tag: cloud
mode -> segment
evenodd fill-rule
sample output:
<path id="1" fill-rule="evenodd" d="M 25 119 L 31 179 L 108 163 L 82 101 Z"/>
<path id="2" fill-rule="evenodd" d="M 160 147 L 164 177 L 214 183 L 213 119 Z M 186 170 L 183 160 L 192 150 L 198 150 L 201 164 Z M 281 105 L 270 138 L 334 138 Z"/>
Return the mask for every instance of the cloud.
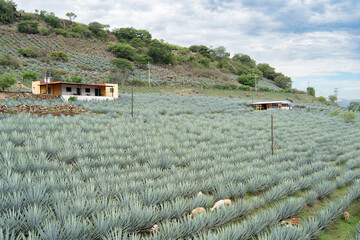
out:
<path id="1" fill-rule="evenodd" d="M 258 62 L 267 62 L 278 71 L 292 77 L 295 85 L 304 85 L 299 83 L 307 78 L 314 78 L 340 75 L 344 72 L 359 74 L 360 68 L 360 2 L 356 0 L 276 0 L 272 1 L 254 0 L 186 0 L 182 1 L 168 0 L 160 0 L 151 2 L 143 0 L 124 1 L 110 0 L 65 0 L 61 1 L 49 0 L 45 2 L 41 0 L 17 0 L 19 7 L 31 12 L 36 8 L 54 12 L 61 17 L 65 17 L 66 12 L 73 11 L 78 17 L 76 21 L 86 23 L 97 21 L 109 25 L 113 28 L 124 27 L 130 27 L 149 30 L 154 38 L 163 39 L 167 42 L 183 46 L 198 44 L 216 47 L 222 45 L 231 53 L 244 53 L 249 55 Z M 360 79 L 352 79 L 353 83 Z"/>

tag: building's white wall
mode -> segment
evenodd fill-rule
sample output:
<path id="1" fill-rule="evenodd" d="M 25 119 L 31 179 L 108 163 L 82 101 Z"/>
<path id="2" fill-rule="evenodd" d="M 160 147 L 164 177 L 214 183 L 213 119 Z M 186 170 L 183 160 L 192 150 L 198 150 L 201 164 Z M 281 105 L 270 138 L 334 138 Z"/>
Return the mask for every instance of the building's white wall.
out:
<path id="1" fill-rule="evenodd" d="M 74 85 L 70 85 L 62 84 L 61 87 L 62 95 L 76 95 L 77 92 L 77 88 L 81 88 L 81 96 L 95 96 L 95 89 L 100 88 L 97 86 L 88 86 Z M 67 92 L 66 89 L 67 87 L 71 87 L 71 92 Z M 86 93 L 85 89 L 88 88 L 90 89 L 90 93 Z"/>
<path id="2" fill-rule="evenodd" d="M 113 97 L 96 96 L 76 96 L 72 95 L 77 98 L 76 99 L 76 100 L 83 101 L 100 100 L 98 101 L 109 100 L 115 100 L 115 98 Z M 68 101 L 68 99 L 72 96 L 68 95 L 62 95 L 64 96 L 60 97 L 66 101 Z"/>

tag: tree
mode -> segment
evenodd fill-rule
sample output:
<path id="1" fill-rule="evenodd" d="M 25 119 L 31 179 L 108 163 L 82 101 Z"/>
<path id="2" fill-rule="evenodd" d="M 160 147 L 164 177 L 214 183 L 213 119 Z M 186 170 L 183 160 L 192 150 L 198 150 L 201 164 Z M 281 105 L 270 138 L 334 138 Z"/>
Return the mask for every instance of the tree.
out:
<path id="1" fill-rule="evenodd" d="M 26 21 L 22 21 L 17 24 L 18 31 L 21 33 L 33 34 L 37 34 L 39 32 L 38 29 L 38 24 L 40 23 L 36 22 L 27 20 Z"/>
<path id="2" fill-rule="evenodd" d="M 255 86 L 255 75 L 251 74 L 248 74 L 244 75 L 240 75 L 238 78 L 238 82 L 244 85 L 250 86 L 253 87 Z"/>
<path id="3" fill-rule="evenodd" d="M 91 22 L 88 27 L 91 32 L 98 38 L 103 39 L 101 40 L 105 40 L 108 38 L 108 34 L 104 29 L 109 26 L 108 25 L 104 25 L 98 22 Z"/>
<path id="4" fill-rule="evenodd" d="M 220 58 L 228 58 L 230 55 L 230 53 L 226 52 L 226 48 L 224 46 L 220 46 L 218 47 L 214 49 L 213 49 L 216 56 Z"/>
<path id="5" fill-rule="evenodd" d="M 143 69 L 145 69 L 145 67 L 148 63 L 152 63 L 153 61 L 154 60 L 150 57 L 146 55 L 135 55 L 133 58 L 133 60 L 137 66 Z"/>
<path id="6" fill-rule="evenodd" d="M 59 28 L 61 27 L 60 20 L 58 17 L 57 18 L 53 12 L 49 13 L 50 14 L 45 13 L 44 21 L 49 25 L 54 28 Z"/>
<path id="7" fill-rule="evenodd" d="M 348 110 L 351 111 L 360 111 L 360 102 L 357 102 L 354 101 L 350 102 L 350 103 L 348 107 Z"/>
<path id="8" fill-rule="evenodd" d="M 73 20 L 78 16 L 72 12 L 69 12 L 65 14 L 67 15 L 65 16 L 69 17 L 70 22 L 72 22 L 72 20 Z"/>
<path id="9" fill-rule="evenodd" d="M 318 101 L 322 103 L 325 103 L 326 102 L 326 98 L 322 96 L 321 96 L 317 98 Z"/>
<path id="10" fill-rule="evenodd" d="M 70 78 L 72 82 L 77 83 L 81 83 L 83 79 L 82 78 L 75 75 L 71 75 Z"/>
<path id="11" fill-rule="evenodd" d="M 251 68 L 255 68 L 256 67 L 256 63 L 255 60 L 251 59 L 250 56 L 243 54 L 238 54 L 240 53 L 233 55 L 233 60 L 234 60 L 238 61 L 247 66 Z"/>
<path id="12" fill-rule="evenodd" d="M 292 84 L 292 82 L 291 78 L 284 75 L 280 73 L 277 77 L 275 77 L 274 81 L 276 85 L 284 89 L 291 88 Z"/>
<path id="13" fill-rule="evenodd" d="M 329 95 L 328 99 L 330 100 L 328 101 L 335 103 L 337 100 L 337 96 L 333 95 Z"/>
<path id="14" fill-rule="evenodd" d="M 122 84 L 123 85 L 130 75 L 134 70 L 133 66 L 132 66 L 131 62 L 125 59 L 118 58 L 116 59 L 112 59 L 111 62 L 112 66 L 113 64 L 112 75 L 109 77 L 115 82 L 117 82 Z"/>
<path id="15" fill-rule="evenodd" d="M 118 58 L 123 58 L 131 60 L 132 58 L 135 54 L 135 49 L 129 45 L 124 43 L 120 43 L 113 45 L 109 47 L 108 46 L 108 50 L 116 54 Z"/>
<path id="16" fill-rule="evenodd" d="M 37 73 L 34 71 L 26 71 L 22 73 L 23 80 L 26 81 L 36 81 L 37 79 Z"/>
<path id="17" fill-rule="evenodd" d="M 10 24 L 16 21 L 18 14 L 16 9 L 17 5 L 11 0 L 8 1 L 4 0 L 0 0 L 0 23 L 5 24 Z"/>
<path id="18" fill-rule="evenodd" d="M 172 64 L 173 64 L 175 60 L 175 56 L 174 55 L 171 51 L 171 48 L 165 44 L 164 44 L 157 40 L 153 40 L 149 46 L 148 49 L 148 53 L 146 54 L 152 58 L 155 63 Z"/>
<path id="19" fill-rule="evenodd" d="M 15 85 L 16 80 L 15 80 L 14 76 L 10 75 L 7 75 L 0 78 L 0 87 L 1 87 L 3 91 L 7 88 L 11 87 L 14 83 Z"/>
<path id="20" fill-rule="evenodd" d="M 343 116 L 344 120 L 344 122 L 348 123 L 355 122 L 356 115 L 352 112 L 345 112 Z"/>
<path id="21" fill-rule="evenodd" d="M 315 97 L 315 89 L 312 87 L 308 87 L 307 90 L 307 94 L 311 96 Z"/>
<path id="22" fill-rule="evenodd" d="M 275 71 L 275 68 L 271 67 L 269 64 L 265 63 L 259 63 L 257 66 L 260 71 L 262 72 L 264 77 L 271 80 L 275 80 L 275 78 L 277 75 Z"/>

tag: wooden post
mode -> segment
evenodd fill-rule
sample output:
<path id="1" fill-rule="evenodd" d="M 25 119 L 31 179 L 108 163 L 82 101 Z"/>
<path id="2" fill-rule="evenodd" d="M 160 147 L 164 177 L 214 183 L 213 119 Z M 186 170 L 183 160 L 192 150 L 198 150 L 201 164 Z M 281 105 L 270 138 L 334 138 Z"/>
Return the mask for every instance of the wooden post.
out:
<path id="1" fill-rule="evenodd" d="M 132 117 L 134 117 L 133 108 L 133 101 L 134 103 L 133 99 L 134 101 L 133 96 L 133 84 L 132 86 L 132 91 L 131 98 L 132 96 L 131 110 Z"/>
<path id="2" fill-rule="evenodd" d="M 273 115 L 271 115 L 271 132 L 272 146 L 272 155 L 274 155 L 274 142 L 273 127 Z"/>

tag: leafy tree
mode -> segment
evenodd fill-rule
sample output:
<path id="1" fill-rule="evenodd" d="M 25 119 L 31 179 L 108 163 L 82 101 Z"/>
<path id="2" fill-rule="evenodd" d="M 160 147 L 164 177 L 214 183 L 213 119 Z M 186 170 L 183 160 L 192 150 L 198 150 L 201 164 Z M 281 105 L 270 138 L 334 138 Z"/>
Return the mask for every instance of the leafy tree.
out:
<path id="1" fill-rule="evenodd" d="M 133 66 L 132 66 L 131 62 L 125 59 L 118 58 L 116 59 L 112 59 L 111 62 L 113 66 L 111 78 L 113 82 L 117 82 L 123 84 L 124 84 L 127 79 L 134 70 Z"/>
<path id="2" fill-rule="evenodd" d="M 83 79 L 82 78 L 75 75 L 71 75 L 70 78 L 72 82 L 77 83 L 81 83 Z"/>
<path id="3" fill-rule="evenodd" d="M 146 55 L 135 55 L 133 58 L 133 60 L 137 66 L 143 69 L 145 69 L 145 67 L 148 63 L 152 63 L 153 61 L 154 60 L 150 57 Z"/>
<path id="4" fill-rule="evenodd" d="M 55 60 L 62 61 L 68 61 L 68 57 L 67 53 L 63 52 L 52 52 L 50 55 L 51 58 Z"/>
<path id="5" fill-rule="evenodd" d="M 264 77 L 267 78 L 271 80 L 275 80 L 275 78 L 277 75 L 275 71 L 275 68 L 271 67 L 269 64 L 265 63 L 259 63 L 257 66 L 260 71 L 262 72 Z"/>
<path id="6" fill-rule="evenodd" d="M 33 34 L 37 34 L 39 32 L 38 28 L 38 24 L 40 23 L 36 22 L 27 20 L 26 21 L 22 21 L 17 24 L 18 30 L 21 33 Z"/>
<path id="7" fill-rule="evenodd" d="M 199 61 L 199 63 L 203 65 L 205 67 L 209 67 L 210 61 L 210 59 L 205 57 L 202 57 Z"/>
<path id="8" fill-rule="evenodd" d="M 67 15 L 65 16 L 69 17 L 70 22 L 72 22 L 72 20 L 73 20 L 78 16 L 76 14 L 72 12 L 69 12 L 65 14 Z"/>
<path id="9" fill-rule="evenodd" d="M 174 55 L 171 51 L 171 48 L 165 44 L 164 44 L 157 40 L 153 40 L 149 46 L 148 51 L 148 55 L 152 58 L 155 63 L 172 64 L 173 64 L 175 59 Z"/>
<path id="10" fill-rule="evenodd" d="M 88 27 L 91 32 L 98 38 L 105 40 L 108 38 L 108 34 L 104 29 L 109 26 L 108 25 L 104 25 L 98 22 L 91 22 Z"/>
<path id="11" fill-rule="evenodd" d="M 240 75 L 238 78 L 238 82 L 244 85 L 251 86 L 251 87 L 255 86 L 255 75 L 251 74 L 248 74 L 244 75 Z"/>
<path id="12" fill-rule="evenodd" d="M 330 102 L 331 102 L 335 103 L 337 100 L 337 96 L 333 95 L 329 95 L 329 97 L 328 97 Z"/>
<path id="13" fill-rule="evenodd" d="M 307 94 L 311 96 L 315 97 L 315 89 L 312 87 L 308 87 L 307 90 Z"/>
<path id="14" fill-rule="evenodd" d="M 3 91 L 7 88 L 11 87 L 16 81 L 14 76 L 10 75 L 7 75 L 0 78 L 0 87 L 1 87 Z"/>
<path id="15" fill-rule="evenodd" d="M 243 54 L 238 54 L 240 53 L 233 55 L 233 60 L 240 62 L 245 65 L 251 68 L 255 68 L 256 67 L 256 63 L 255 60 L 251 59 L 251 57 L 247 55 Z"/>
<path id="16" fill-rule="evenodd" d="M 37 79 L 37 73 L 34 71 L 26 71 L 22 73 L 23 80 L 26 81 L 36 81 Z"/>
<path id="17" fill-rule="evenodd" d="M 108 50 L 116 54 L 118 58 L 123 58 L 131 60 L 132 58 L 135 54 L 135 49 L 129 45 L 124 43 L 120 43 L 113 45 L 109 47 L 108 46 Z"/>
<path id="18" fill-rule="evenodd" d="M 57 18 L 53 12 L 50 13 L 45 15 L 44 20 L 47 24 L 54 28 L 59 28 L 61 27 L 60 20 L 58 17 Z"/>
<path id="19" fill-rule="evenodd" d="M 280 73 L 277 77 L 275 77 L 274 81 L 276 85 L 284 89 L 291 88 L 292 84 L 292 82 L 291 78 L 284 75 Z"/>
<path id="20" fill-rule="evenodd" d="M 215 56 L 219 57 L 220 58 L 228 58 L 230 55 L 230 53 L 226 52 L 226 48 L 224 46 L 220 46 L 218 47 L 214 49 L 213 48 Z"/>
<path id="21" fill-rule="evenodd" d="M 325 103 L 326 102 L 326 98 L 322 96 L 321 96 L 317 98 L 318 101 L 322 103 Z"/>
<path id="22" fill-rule="evenodd" d="M 3 24 L 10 24 L 16 21 L 18 14 L 16 9 L 17 5 L 11 0 L 0 0 L 0 22 Z"/>
<path id="23" fill-rule="evenodd" d="M 124 40 L 131 40 L 135 38 L 139 38 L 145 40 L 151 40 L 152 36 L 148 31 L 144 30 L 137 30 L 132 27 L 128 28 L 122 28 L 114 29 L 113 32 L 119 41 Z"/>
<path id="24" fill-rule="evenodd" d="M 360 102 L 357 102 L 354 101 L 350 102 L 350 103 L 348 107 L 348 110 L 351 111 L 360 111 Z"/>

